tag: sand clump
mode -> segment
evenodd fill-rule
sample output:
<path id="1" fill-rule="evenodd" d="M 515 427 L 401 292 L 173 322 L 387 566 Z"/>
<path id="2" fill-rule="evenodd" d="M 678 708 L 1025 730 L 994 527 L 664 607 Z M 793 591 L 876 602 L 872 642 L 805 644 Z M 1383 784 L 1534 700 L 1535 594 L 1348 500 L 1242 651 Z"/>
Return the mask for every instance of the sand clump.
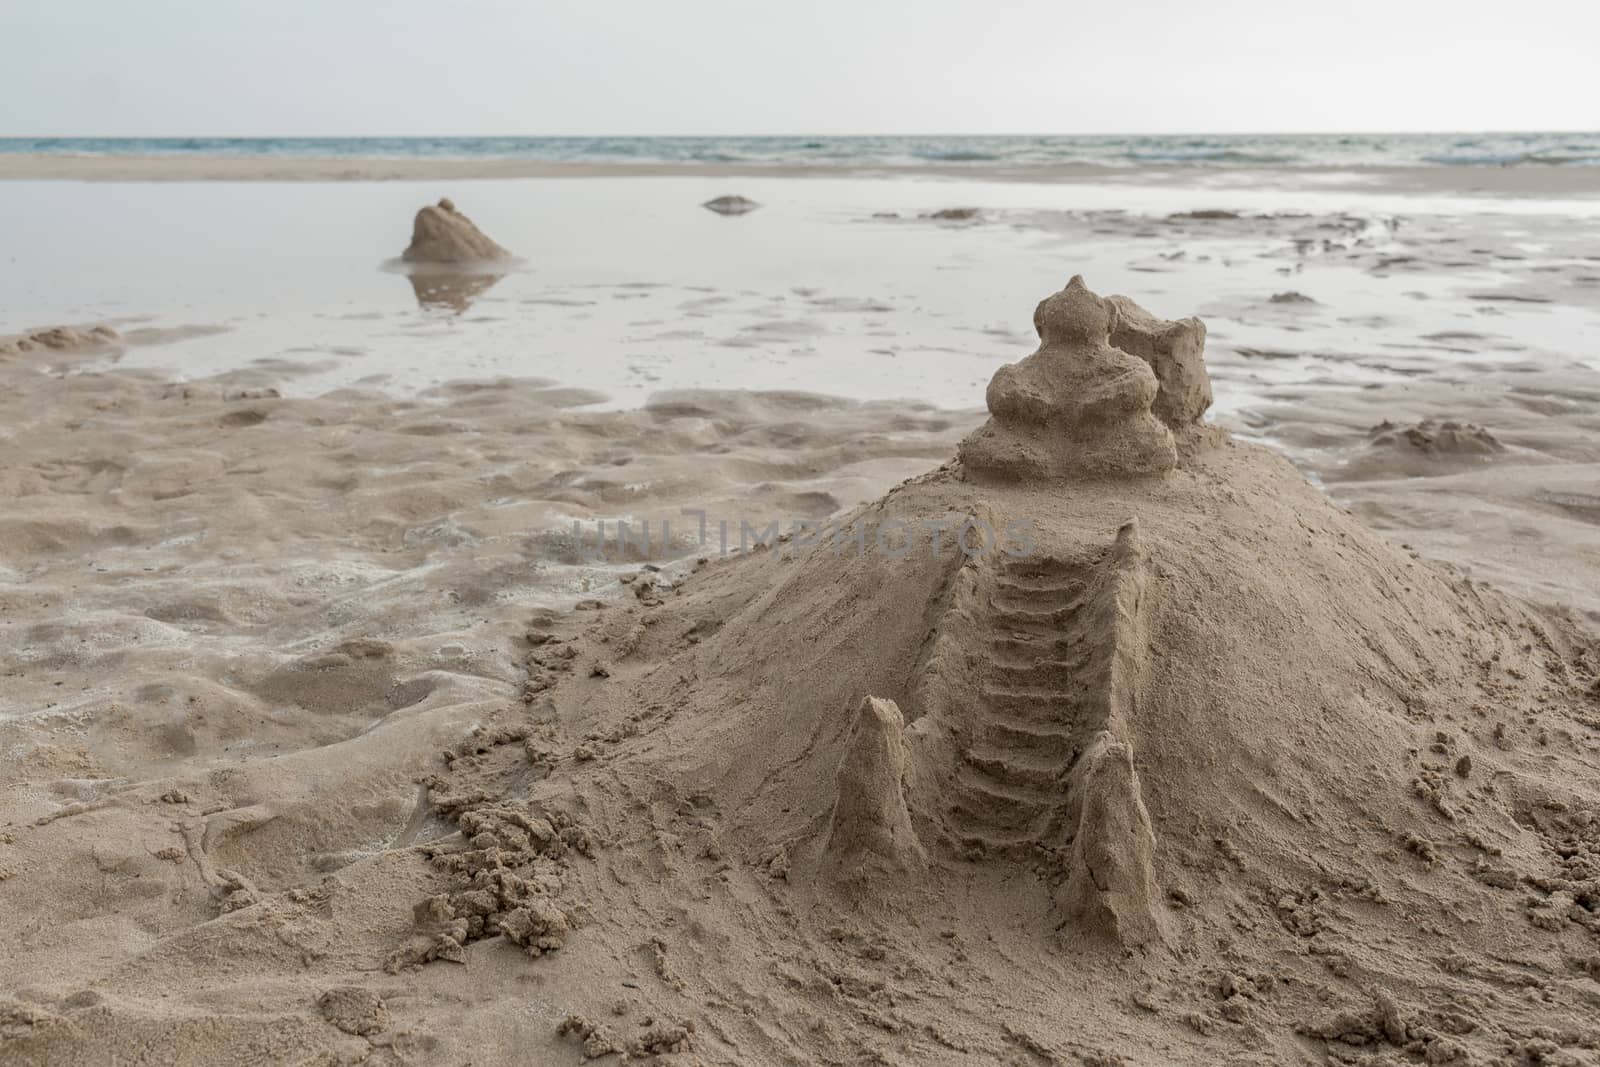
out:
<path id="1" fill-rule="evenodd" d="M 1177 321 L 1161 320 L 1126 297 L 1113 295 L 1108 301 L 1117 312 L 1108 340 L 1112 345 L 1145 361 L 1155 373 L 1159 386 L 1152 410 L 1180 439 L 1192 432 L 1213 402 L 1212 388 L 1203 358 L 1206 336 L 1205 324 L 1194 316 Z"/>
<path id="2" fill-rule="evenodd" d="M 1365 480 L 1438 478 L 1500 466 L 1514 454 L 1494 433 L 1482 426 L 1464 420 L 1428 417 L 1406 425 L 1387 420 L 1369 429 L 1360 443 L 1348 447 L 1342 461 L 1325 472 L 1326 479 L 1336 484 Z"/>
<path id="3" fill-rule="evenodd" d="M 443 198 L 435 205 L 425 206 L 418 211 L 414 219 L 411 242 L 402 254 L 402 260 L 409 263 L 436 264 L 465 264 L 491 262 L 508 259 L 511 254 L 483 233 L 467 216 L 458 211 L 450 198 Z"/>
<path id="4" fill-rule="evenodd" d="M 357 986 L 342 986 L 327 991 L 318 1000 L 318 1008 L 326 1020 L 346 1033 L 358 1036 L 369 1036 L 387 1029 L 391 1021 L 389 1012 L 382 998 L 370 990 Z"/>
<path id="5" fill-rule="evenodd" d="M 444 792 L 442 779 L 427 781 L 433 809 L 459 826 L 461 841 L 450 839 L 425 851 L 435 868 L 450 875 L 450 891 L 429 895 L 412 909 L 420 935 L 391 955 L 384 966 L 392 972 L 438 958 L 464 964 L 466 946 L 476 940 L 501 935 L 534 957 L 562 948 L 575 921 L 560 900 L 567 853 L 592 854 L 594 841 L 567 813 L 535 811 L 528 804 L 488 802 L 480 795 L 455 796 Z M 511 729 L 468 747 L 473 751 L 485 745 L 523 742 L 524 732 Z"/>
<path id="6" fill-rule="evenodd" d="M 1401 427 L 1391 423 L 1384 423 L 1374 428 L 1370 435 L 1372 448 L 1409 450 L 1428 458 L 1439 459 L 1488 456 L 1504 452 L 1505 448 L 1489 431 L 1475 424 L 1446 419 L 1427 418 L 1409 427 Z"/>

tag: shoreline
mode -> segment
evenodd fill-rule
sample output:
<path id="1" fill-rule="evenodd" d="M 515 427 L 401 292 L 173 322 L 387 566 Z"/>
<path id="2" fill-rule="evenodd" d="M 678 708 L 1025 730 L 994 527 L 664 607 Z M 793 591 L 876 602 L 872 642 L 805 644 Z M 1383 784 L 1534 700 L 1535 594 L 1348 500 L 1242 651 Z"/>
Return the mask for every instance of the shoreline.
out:
<path id="1" fill-rule="evenodd" d="M 932 178 L 1046 184 L 1095 184 L 1110 183 L 1177 185 L 1228 178 L 1224 186 L 1285 184 L 1330 189 L 1361 189 L 1423 194 L 1448 193 L 1487 196 L 1570 196 L 1600 198 L 1600 167 L 1376 166 L 1336 166 L 1212 167 L 1182 164 L 1117 167 L 1095 164 L 996 166 L 965 164 L 724 164 L 567 162 L 509 159 L 280 158 L 186 155 L 74 156 L 34 153 L 0 155 L 0 181 L 66 180 L 100 182 L 308 182 L 637 177 L 764 178 Z"/>

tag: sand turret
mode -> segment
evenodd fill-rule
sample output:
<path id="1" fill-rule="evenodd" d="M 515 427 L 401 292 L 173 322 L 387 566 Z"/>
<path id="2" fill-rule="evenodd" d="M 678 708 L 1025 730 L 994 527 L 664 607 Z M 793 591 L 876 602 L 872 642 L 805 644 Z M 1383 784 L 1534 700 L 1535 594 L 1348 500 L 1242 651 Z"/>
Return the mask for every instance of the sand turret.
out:
<path id="1" fill-rule="evenodd" d="M 833 879 L 862 889 L 879 878 L 921 869 L 926 858 L 914 831 L 904 795 L 907 764 L 902 713 L 893 701 L 867 697 L 858 706 L 847 746 L 836 775 L 837 796 L 830 823 L 824 863 Z"/>
<path id="2" fill-rule="evenodd" d="M 1198 424 L 1214 398 L 1203 355 L 1207 330 L 1200 319 L 1193 317 L 1172 321 L 1159 319 L 1126 296 L 1114 295 L 1106 299 L 1117 313 L 1108 339 L 1113 346 L 1139 358 L 1151 366 L 1160 387 L 1151 409 L 1181 441 Z"/>
<path id="3" fill-rule="evenodd" d="M 1040 302 L 1033 317 L 1042 345 L 1026 359 L 1000 368 L 986 391 L 991 420 L 961 443 L 960 456 L 967 471 L 978 480 L 1014 480 L 1157 475 L 1178 465 L 1181 444 L 1193 433 L 1212 398 L 1203 360 L 1205 329 L 1199 320 L 1161 321 L 1125 297 L 1101 298 L 1087 289 L 1081 276 L 1074 276 L 1064 289 Z"/>

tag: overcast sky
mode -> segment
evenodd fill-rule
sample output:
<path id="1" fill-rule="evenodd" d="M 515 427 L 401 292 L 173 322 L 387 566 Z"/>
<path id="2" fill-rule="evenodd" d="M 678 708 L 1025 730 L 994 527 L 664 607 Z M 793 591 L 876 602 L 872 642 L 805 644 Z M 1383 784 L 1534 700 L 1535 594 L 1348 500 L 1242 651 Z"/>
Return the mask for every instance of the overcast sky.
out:
<path id="1" fill-rule="evenodd" d="M 1600 0 L 1016 0 L 113 0 L 0 0 L 0 135 L 702 134 L 1019 132 L 1023 133 L 1592 129 L 1600 127 Z"/>

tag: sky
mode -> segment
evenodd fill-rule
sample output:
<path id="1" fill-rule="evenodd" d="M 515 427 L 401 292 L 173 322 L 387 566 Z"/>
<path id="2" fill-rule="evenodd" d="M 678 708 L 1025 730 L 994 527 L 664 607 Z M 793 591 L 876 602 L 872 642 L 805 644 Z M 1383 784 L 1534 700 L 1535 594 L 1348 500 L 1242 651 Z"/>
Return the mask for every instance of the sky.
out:
<path id="1" fill-rule="evenodd" d="M 1600 128 L 1600 0 L 1205 0 L 270 0 L 0 0 L 0 136 L 704 135 L 735 134 L 1304 132 L 1426 130 L 1584 130 Z"/>

